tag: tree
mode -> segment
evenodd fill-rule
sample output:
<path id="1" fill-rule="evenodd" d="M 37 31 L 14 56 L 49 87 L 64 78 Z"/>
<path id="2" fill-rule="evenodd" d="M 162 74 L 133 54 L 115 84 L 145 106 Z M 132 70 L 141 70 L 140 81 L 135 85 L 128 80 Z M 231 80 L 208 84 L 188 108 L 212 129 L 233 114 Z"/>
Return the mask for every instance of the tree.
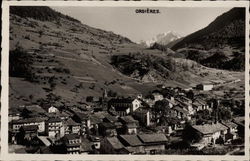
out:
<path id="1" fill-rule="evenodd" d="M 196 119 L 196 124 L 199 125 L 201 124 L 210 122 L 212 119 L 212 115 L 211 117 L 210 110 L 209 112 L 206 108 L 205 110 L 198 111 L 194 116 Z"/>
<path id="2" fill-rule="evenodd" d="M 146 99 L 150 99 L 153 100 L 154 98 L 155 97 L 151 94 L 149 94 L 145 96 Z"/>
<path id="3" fill-rule="evenodd" d="M 31 99 L 32 101 L 34 97 L 31 93 L 29 96 L 30 101 Z"/>
<path id="4" fill-rule="evenodd" d="M 117 95 L 117 93 L 115 91 L 109 90 L 107 94 L 109 98 L 110 97 L 116 97 Z"/>
<path id="5" fill-rule="evenodd" d="M 39 33 L 39 37 L 41 38 L 44 32 L 41 30 L 37 33 Z"/>
<path id="6" fill-rule="evenodd" d="M 159 115 L 161 121 L 165 120 L 163 119 L 162 118 L 167 116 L 169 112 L 170 108 L 167 101 L 165 100 L 159 100 L 161 101 L 156 101 L 154 105 L 154 108 L 155 118 L 157 121 Z M 160 122 L 160 124 L 164 123 L 165 122 Z"/>
<path id="7" fill-rule="evenodd" d="M 187 98 L 191 99 L 192 101 L 194 98 L 194 94 L 193 90 L 189 90 L 187 93 Z"/>
<path id="8" fill-rule="evenodd" d="M 86 99 L 87 102 L 92 102 L 93 100 L 93 96 L 87 96 Z"/>
<path id="9" fill-rule="evenodd" d="M 53 76 L 49 78 L 48 82 L 50 85 L 51 90 L 54 90 L 56 86 L 55 77 L 56 76 Z"/>
<path id="10" fill-rule="evenodd" d="M 47 96 L 46 100 L 44 101 L 51 105 L 51 104 L 55 104 L 53 103 L 57 102 L 61 100 L 61 96 L 58 96 L 52 93 L 49 93 Z"/>
<path id="11" fill-rule="evenodd" d="M 161 125 L 165 125 L 174 126 L 178 124 L 179 122 L 178 118 L 174 117 L 172 117 L 164 116 L 160 118 L 160 123 Z"/>
<path id="12" fill-rule="evenodd" d="M 10 62 L 9 68 L 10 76 L 26 78 L 28 79 L 29 78 L 31 74 L 30 69 L 31 64 L 33 63 L 30 56 L 22 49 L 24 48 L 18 47 L 14 50 L 10 51 L 9 58 L 9 64 Z"/>
<path id="13" fill-rule="evenodd" d="M 228 120 L 232 119 L 232 115 L 230 110 L 226 108 L 223 108 L 223 107 L 219 109 L 219 115 L 218 113 L 219 117 L 218 115 L 219 119 L 220 120 Z"/>

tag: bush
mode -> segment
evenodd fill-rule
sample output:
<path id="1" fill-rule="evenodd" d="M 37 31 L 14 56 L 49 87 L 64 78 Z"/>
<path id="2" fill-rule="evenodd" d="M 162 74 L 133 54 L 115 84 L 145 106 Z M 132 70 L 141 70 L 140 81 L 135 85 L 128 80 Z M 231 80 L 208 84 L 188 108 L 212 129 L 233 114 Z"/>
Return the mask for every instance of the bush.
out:
<path id="1" fill-rule="evenodd" d="M 87 102 L 92 102 L 93 100 L 93 96 L 87 96 L 86 99 Z"/>
<path id="2" fill-rule="evenodd" d="M 24 38 L 28 40 L 30 40 L 30 35 L 25 35 L 25 37 Z"/>

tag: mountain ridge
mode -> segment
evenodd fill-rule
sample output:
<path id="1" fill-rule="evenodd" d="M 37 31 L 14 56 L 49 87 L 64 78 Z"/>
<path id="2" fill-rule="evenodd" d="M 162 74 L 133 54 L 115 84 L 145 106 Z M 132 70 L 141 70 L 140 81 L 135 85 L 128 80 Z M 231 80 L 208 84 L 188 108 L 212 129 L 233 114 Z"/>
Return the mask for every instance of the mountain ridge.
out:
<path id="1" fill-rule="evenodd" d="M 238 38 L 235 40 L 231 40 L 233 41 L 237 44 L 244 46 L 245 29 L 244 30 L 245 24 L 245 8 L 234 8 L 219 16 L 206 27 L 183 38 L 183 40 L 174 45 L 172 48 L 174 50 L 192 45 L 199 44 L 205 48 L 207 49 L 211 49 L 208 44 L 207 46 L 204 41 L 208 40 L 208 35 L 214 36 L 214 42 L 209 42 L 213 45 L 210 46 L 216 46 L 220 45 L 219 43 L 224 46 L 223 42 L 219 42 L 220 38 L 224 38 L 224 40 L 230 39 L 230 37 L 234 37 L 238 35 Z M 221 29 L 230 25 L 231 24 L 232 24 L 232 32 L 230 34 L 230 27 L 226 33 L 224 33 L 220 34 Z M 239 27 L 243 27 L 241 28 L 234 28 L 234 26 L 238 27 L 237 26 L 231 23 L 239 23 L 243 23 L 243 25 L 238 25 Z M 235 45 L 233 44 L 229 44 L 233 46 Z M 212 38 L 211 36 L 210 39 Z"/>
<path id="2" fill-rule="evenodd" d="M 181 35 L 174 31 L 167 31 L 169 32 L 160 33 L 156 35 L 156 36 L 149 40 L 145 41 L 142 40 L 139 44 L 141 44 L 145 46 L 146 47 L 150 47 L 154 44 L 156 43 L 162 45 L 167 45 L 172 42 L 176 40 L 181 38 Z"/>
<path id="3" fill-rule="evenodd" d="M 134 43 L 127 38 L 104 30 L 94 28 L 85 24 L 76 22 L 64 17 L 49 21 L 17 16 L 14 14 L 10 14 L 10 54 L 17 52 L 25 55 L 19 59 L 10 62 L 10 66 L 17 67 L 21 62 L 23 70 L 28 72 L 26 76 L 20 76 L 10 75 L 10 107 L 16 107 L 21 104 L 28 104 L 33 103 L 38 104 L 52 100 L 60 101 L 65 107 L 80 106 L 85 103 L 88 96 L 101 97 L 105 89 L 111 96 L 133 96 L 139 93 L 144 95 L 156 87 L 157 84 L 164 84 L 186 88 L 190 87 L 190 84 L 196 84 L 206 80 L 207 76 L 213 79 L 235 79 L 235 73 L 208 68 L 201 65 L 191 60 L 187 60 L 183 58 L 176 58 L 167 54 L 171 54 L 175 56 L 175 52 L 171 50 L 166 54 L 159 50 L 146 48 Z M 120 61 L 112 62 L 112 57 L 117 57 Z M 126 74 L 123 69 L 130 69 Z M 12 61 L 14 55 L 9 55 Z M 9 71 L 14 72 L 14 68 Z M 138 69 L 133 68 L 138 66 Z"/>

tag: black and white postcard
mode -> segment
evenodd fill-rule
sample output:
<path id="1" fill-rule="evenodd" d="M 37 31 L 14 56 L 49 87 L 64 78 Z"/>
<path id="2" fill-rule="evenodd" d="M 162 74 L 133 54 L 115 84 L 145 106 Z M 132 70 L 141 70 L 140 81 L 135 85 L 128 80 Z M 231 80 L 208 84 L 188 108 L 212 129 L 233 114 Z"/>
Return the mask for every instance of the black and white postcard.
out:
<path id="1" fill-rule="evenodd" d="M 5 27 L 3 28 L 2 79 L 2 150 L 5 158 L 22 159 L 26 156 L 32 159 L 51 157 L 57 159 L 63 158 L 69 154 L 74 158 L 80 158 L 84 155 L 88 159 L 95 157 L 99 160 L 122 159 L 137 159 L 144 158 L 146 154 L 149 159 L 189 159 L 190 157 L 220 159 L 244 159 L 249 158 L 249 39 L 249 20 L 248 3 L 242 2 L 102 2 L 60 2 L 5 2 L 3 10 Z"/>

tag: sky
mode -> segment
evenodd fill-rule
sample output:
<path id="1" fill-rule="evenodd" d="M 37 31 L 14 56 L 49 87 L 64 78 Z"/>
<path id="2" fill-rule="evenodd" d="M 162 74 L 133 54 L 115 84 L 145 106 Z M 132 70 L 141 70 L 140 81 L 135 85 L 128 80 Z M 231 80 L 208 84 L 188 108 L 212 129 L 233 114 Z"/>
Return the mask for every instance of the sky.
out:
<path id="1" fill-rule="evenodd" d="M 201 29 L 205 27 L 210 23 L 218 16 L 231 9 L 232 8 L 210 7 L 205 8 L 175 7 L 177 8 L 169 7 L 158 7 L 160 14 L 139 14 L 134 11 L 137 9 L 147 9 L 142 7 L 137 8 L 133 7 L 68 7 L 51 7 L 62 13 L 66 14 L 79 20 L 84 24 L 97 28 L 102 29 L 107 31 L 111 31 L 117 34 L 127 37 L 133 41 L 138 42 L 142 40 L 146 41 L 151 39 L 160 33 L 164 33 L 169 31 L 173 31 L 181 35 L 181 36 L 185 36 Z M 157 9 L 155 8 L 149 8 L 152 9 Z"/>

